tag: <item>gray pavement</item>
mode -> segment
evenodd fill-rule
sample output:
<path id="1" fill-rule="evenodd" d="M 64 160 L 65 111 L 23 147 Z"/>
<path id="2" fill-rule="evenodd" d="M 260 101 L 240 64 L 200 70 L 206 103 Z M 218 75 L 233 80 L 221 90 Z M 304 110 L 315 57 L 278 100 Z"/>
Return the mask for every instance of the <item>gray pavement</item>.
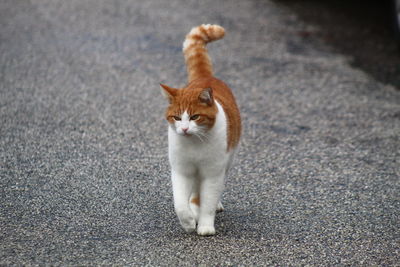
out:
<path id="1" fill-rule="evenodd" d="M 351 64 L 351 58 L 341 53 L 317 35 L 309 34 L 320 31 L 317 24 L 303 21 L 295 10 L 278 1 L 143 1 L 47 0 L 21 1 L 5 0 L 0 5 L 0 265 L 60 265 L 78 266 L 111 265 L 162 266 L 399 266 L 400 222 L 400 92 L 393 84 L 378 81 L 368 72 Z M 190 28 L 201 23 L 218 23 L 227 30 L 226 38 L 209 46 L 216 74 L 233 88 L 242 112 L 244 132 L 240 151 L 226 184 L 223 202 L 226 210 L 217 215 L 217 236 L 201 237 L 183 232 L 174 214 L 167 156 L 166 124 L 163 115 L 166 104 L 157 86 L 161 82 L 176 87 L 184 85 L 187 77 L 180 45 Z"/>

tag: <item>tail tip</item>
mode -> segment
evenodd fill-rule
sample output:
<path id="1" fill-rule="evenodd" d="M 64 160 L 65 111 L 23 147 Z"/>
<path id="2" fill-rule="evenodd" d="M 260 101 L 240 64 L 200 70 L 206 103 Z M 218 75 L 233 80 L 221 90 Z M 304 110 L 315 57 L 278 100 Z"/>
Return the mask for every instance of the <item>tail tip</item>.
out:
<path id="1" fill-rule="evenodd" d="M 209 24 L 202 24 L 202 25 L 192 28 L 186 38 L 190 38 L 192 36 L 196 35 L 201 36 L 204 40 L 204 41 L 208 42 L 220 39 L 224 37 L 225 33 L 225 29 L 219 25 L 213 24 L 215 25 Z"/>
<path id="2" fill-rule="evenodd" d="M 224 28 L 218 25 L 206 24 L 202 24 L 202 25 L 192 28 L 188 35 L 187 35 L 183 44 L 183 51 L 185 51 L 191 44 L 200 42 L 199 41 L 199 37 L 204 44 L 217 40 L 224 38 L 225 32 Z"/>
<path id="3" fill-rule="evenodd" d="M 225 30 L 222 26 L 214 24 L 215 25 L 209 24 L 204 24 L 200 26 L 202 27 L 206 30 L 208 34 L 211 38 L 213 40 L 217 40 L 223 38 L 225 34 Z"/>

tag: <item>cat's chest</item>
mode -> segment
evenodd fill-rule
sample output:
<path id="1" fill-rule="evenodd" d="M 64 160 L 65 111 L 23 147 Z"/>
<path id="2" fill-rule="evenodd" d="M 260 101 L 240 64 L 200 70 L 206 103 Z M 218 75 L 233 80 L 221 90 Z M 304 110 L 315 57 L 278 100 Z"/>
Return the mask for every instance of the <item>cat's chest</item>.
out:
<path id="1" fill-rule="evenodd" d="M 225 113 L 220 105 L 215 124 L 207 135 L 200 138 L 196 136 L 186 136 L 178 135 L 173 129 L 169 128 L 169 149 L 170 157 L 186 161 L 198 162 L 203 161 L 216 161 L 227 154 L 227 126 Z"/>
<path id="2" fill-rule="evenodd" d="M 170 154 L 172 154 L 176 157 L 192 161 L 209 159 L 214 160 L 226 153 L 226 138 L 222 132 L 217 136 L 212 136 L 207 138 L 207 140 L 201 140 L 194 136 L 181 136 L 171 131 L 169 141 L 169 146 Z"/>
<path id="3" fill-rule="evenodd" d="M 192 140 L 181 140 L 184 138 L 190 139 L 193 138 L 198 138 L 193 136 L 189 137 L 184 137 L 178 136 L 174 143 L 173 141 L 170 148 L 174 153 L 181 155 L 179 156 L 194 159 L 214 157 L 221 154 L 224 154 L 226 147 L 224 140 L 221 138 L 216 138 L 202 142 L 197 140 L 192 142 Z"/>

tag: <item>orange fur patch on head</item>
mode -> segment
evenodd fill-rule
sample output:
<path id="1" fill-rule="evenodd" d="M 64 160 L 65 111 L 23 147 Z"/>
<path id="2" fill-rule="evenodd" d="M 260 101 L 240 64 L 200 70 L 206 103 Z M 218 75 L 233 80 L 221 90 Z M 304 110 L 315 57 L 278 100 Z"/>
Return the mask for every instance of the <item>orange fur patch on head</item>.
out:
<path id="1" fill-rule="evenodd" d="M 217 108 L 215 103 L 210 102 L 209 104 L 205 104 L 200 97 L 204 89 L 202 88 L 196 88 L 190 89 L 184 88 L 176 91 L 176 95 L 172 99 L 168 108 L 166 112 L 166 118 L 170 123 L 174 123 L 174 117 L 179 117 L 186 111 L 189 116 L 199 115 L 197 119 L 195 120 L 197 125 L 203 126 L 209 129 L 214 125 L 217 112 Z"/>
<path id="2" fill-rule="evenodd" d="M 162 88 L 162 94 L 169 100 L 170 104 L 175 96 L 176 96 L 177 92 L 178 89 L 173 88 L 163 84 L 160 84 L 160 85 Z"/>

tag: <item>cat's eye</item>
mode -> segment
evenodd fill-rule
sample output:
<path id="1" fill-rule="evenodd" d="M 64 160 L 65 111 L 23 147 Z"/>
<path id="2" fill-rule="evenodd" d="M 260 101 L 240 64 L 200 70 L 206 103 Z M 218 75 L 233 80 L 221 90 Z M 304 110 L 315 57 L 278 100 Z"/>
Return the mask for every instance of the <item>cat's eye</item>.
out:
<path id="1" fill-rule="evenodd" d="M 196 120 L 201 116 L 197 114 L 192 116 L 191 115 L 190 120 Z"/>
<path id="2" fill-rule="evenodd" d="M 179 121 L 181 120 L 181 118 L 177 116 L 173 116 L 174 120 Z"/>

